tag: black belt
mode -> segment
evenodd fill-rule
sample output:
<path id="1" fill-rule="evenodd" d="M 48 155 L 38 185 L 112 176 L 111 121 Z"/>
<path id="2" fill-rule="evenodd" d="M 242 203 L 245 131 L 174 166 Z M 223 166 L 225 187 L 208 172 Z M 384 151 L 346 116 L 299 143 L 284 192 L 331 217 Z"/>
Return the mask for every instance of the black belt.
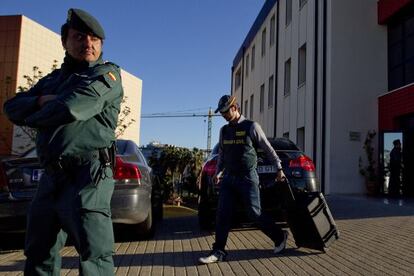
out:
<path id="1" fill-rule="evenodd" d="M 79 166 L 83 164 L 88 161 L 99 158 L 99 151 L 97 150 L 85 153 L 81 153 L 77 155 L 65 156 L 60 157 L 59 159 L 51 162 L 45 165 L 44 167 L 47 173 L 54 173 L 64 171 L 68 171 L 72 169 L 74 167 Z"/>
<path id="2" fill-rule="evenodd" d="M 227 174 L 231 176 L 243 176 L 247 175 L 252 171 L 256 170 L 257 169 L 253 168 L 249 170 L 233 170 L 225 169 L 224 175 L 225 174 Z"/>

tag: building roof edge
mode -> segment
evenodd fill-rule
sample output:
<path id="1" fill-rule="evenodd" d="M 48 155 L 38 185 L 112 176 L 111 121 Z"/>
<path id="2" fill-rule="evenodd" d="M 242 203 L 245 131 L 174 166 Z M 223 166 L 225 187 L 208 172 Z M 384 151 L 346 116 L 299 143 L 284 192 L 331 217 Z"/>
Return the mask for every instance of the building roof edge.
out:
<path id="1" fill-rule="evenodd" d="M 235 68 L 241 59 L 243 54 L 243 49 L 245 49 L 249 47 L 252 41 L 261 27 L 263 23 L 274 6 L 275 4 L 278 0 L 266 0 L 266 1 L 263 6 L 255 20 L 247 35 L 244 40 L 233 61 L 233 65 Z"/>

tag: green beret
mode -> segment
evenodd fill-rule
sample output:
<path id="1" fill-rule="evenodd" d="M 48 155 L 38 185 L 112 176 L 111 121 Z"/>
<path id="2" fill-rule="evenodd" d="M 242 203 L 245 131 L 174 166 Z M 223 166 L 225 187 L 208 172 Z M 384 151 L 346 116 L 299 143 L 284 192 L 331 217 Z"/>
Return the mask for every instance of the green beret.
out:
<path id="1" fill-rule="evenodd" d="M 67 22 L 68 26 L 81 32 L 88 33 L 92 33 L 98 37 L 102 39 L 105 39 L 105 35 L 104 31 L 102 27 L 96 18 L 95 18 L 90 14 L 85 11 L 78 9 L 76 9 L 72 8 L 68 10 L 68 14 L 66 24 Z"/>

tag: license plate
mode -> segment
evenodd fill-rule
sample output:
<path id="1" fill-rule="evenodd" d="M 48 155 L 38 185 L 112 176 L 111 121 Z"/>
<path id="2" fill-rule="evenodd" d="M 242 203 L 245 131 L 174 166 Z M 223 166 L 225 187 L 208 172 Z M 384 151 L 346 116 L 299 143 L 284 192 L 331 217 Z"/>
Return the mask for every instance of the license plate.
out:
<path id="1" fill-rule="evenodd" d="M 39 182 L 44 172 L 44 169 L 34 169 L 32 172 L 32 182 Z"/>
<path id="2" fill-rule="evenodd" d="M 266 165 L 264 166 L 259 166 L 257 167 L 257 171 L 259 174 L 270 173 L 276 173 L 277 171 L 277 170 L 276 166 L 270 165 Z"/>

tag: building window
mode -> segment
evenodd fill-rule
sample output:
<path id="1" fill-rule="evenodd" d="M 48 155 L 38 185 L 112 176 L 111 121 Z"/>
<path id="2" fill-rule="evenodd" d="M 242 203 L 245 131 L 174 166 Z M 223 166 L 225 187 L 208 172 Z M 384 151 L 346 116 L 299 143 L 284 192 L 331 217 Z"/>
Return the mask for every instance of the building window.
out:
<path id="1" fill-rule="evenodd" d="M 247 54 L 246 59 L 245 70 L 245 74 L 246 78 L 248 77 L 249 69 L 249 58 L 250 58 L 249 54 Z"/>
<path id="2" fill-rule="evenodd" d="M 262 37 L 261 52 L 261 56 L 264 57 L 266 52 L 266 30 L 265 28 L 262 32 Z"/>
<path id="3" fill-rule="evenodd" d="M 405 11 L 388 25 L 388 85 L 390 91 L 414 82 L 414 5 Z"/>
<path id="4" fill-rule="evenodd" d="M 305 83 L 306 81 L 306 44 L 305 44 L 299 48 L 299 52 L 298 54 L 299 58 L 298 71 L 298 84 L 299 86 Z"/>
<path id="5" fill-rule="evenodd" d="M 292 0 L 286 0 L 286 26 L 287 26 L 291 23 L 292 17 Z"/>
<path id="6" fill-rule="evenodd" d="M 273 15 L 270 21 L 270 46 L 274 45 L 275 41 L 275 15 Z"/>
<path id="7" fill-rule="evenodd" d="M 260 88 L 260 113 L 262 113 L 264 109 L 264 100 L 265 94 L 264 96 L 265 90 L 265 84 L 262 84 Z"/>
<path id="8" fill-rule="evenodd" d="M 307 0 L 299 0 L 299 8 L 301 9 L 307 2 Z"/>
<path id="9" fill-rule="evenodd" d="M 305 151 L 305 128 L 303 127 L 297 129 L 297 143 L 296 143 L 299 148 L 303 151 Z"/>
<path id="10" fill-rule="evenodd" d="M 253 72 L 253 70 L 255 66 L 255 45 L 252 46 L 251 59 L 251 69 Z"/>
<path id="11" fill-rule="evenodd" d="M 284 134 L 283 132 L 283 137 L 289 139 L 289 132 L 285 132 Z"/>
<path id="12" fill-rule="evenodd" d="M 245 100 L 244 105 L 244 113 L 245 117 L 248 117 L 248 100 Z"/>
<path id="13" fill-rule="evenodd" d="M 249 112 L 250 110 L 249 118 L 252 119 L 253 119 L 254 103 L 254 97 L 253 93 L 250 97 L 250 108 Z"/>
<path id="14" fill-rule="evenodd" d="M 285 63 L 284 86 L 284 95 L 288 95 L 290 94 L 290 90 L 291 74 L 291 59 L 289 58 Z"/>
<path id="15" fill-rule="evenodd" d="M 274 96 L 273 97 L 274 93 L 274 79 L 273 75 L 269 78 L 268 91 L 268 108 L 271 108 L 273 106 Z"/>
<path id="16" fill-rule="evenodd" d="M 241 83 L 241 68 L 240 68 L 236 71 L 235 78 L 235 89 L 238 89 L 240 87 Z"/>

